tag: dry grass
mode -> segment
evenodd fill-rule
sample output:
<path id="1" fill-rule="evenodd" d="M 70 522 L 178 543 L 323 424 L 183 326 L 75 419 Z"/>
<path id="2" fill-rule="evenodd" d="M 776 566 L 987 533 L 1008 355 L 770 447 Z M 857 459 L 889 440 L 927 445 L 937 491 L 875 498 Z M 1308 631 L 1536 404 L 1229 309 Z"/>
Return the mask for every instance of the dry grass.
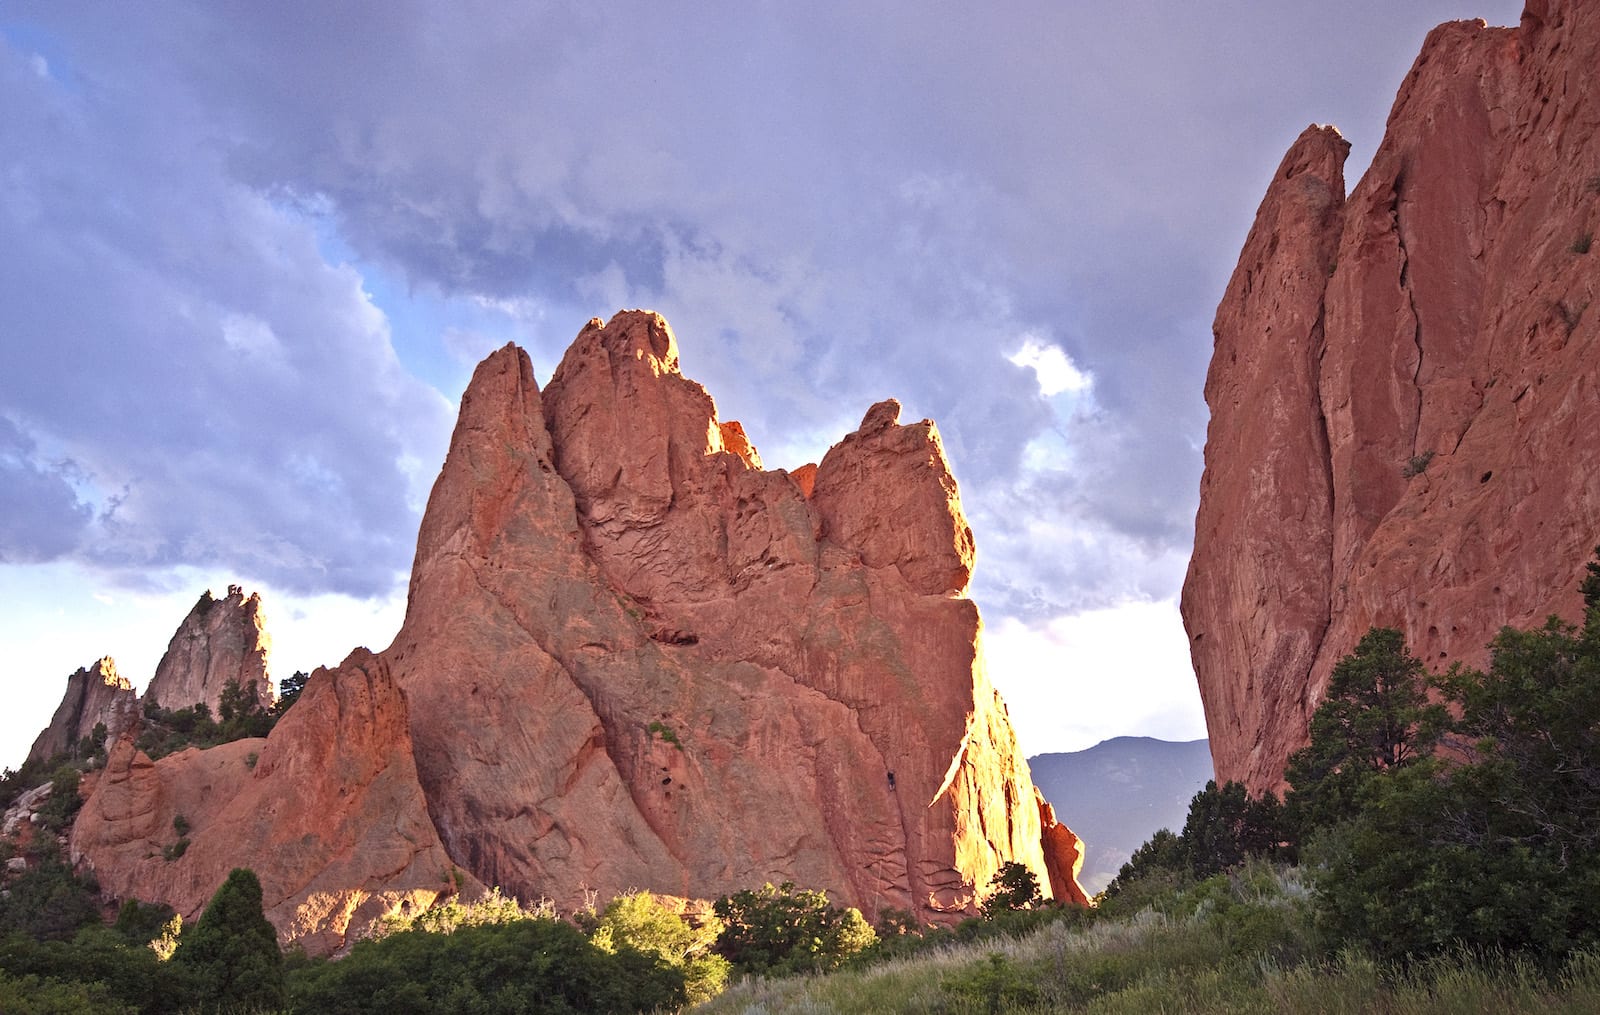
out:
<path id="1" fill-rule="evenodd" d="M 1353 1015 L 1462 1015 L 1466 1013 L 1571 1013 L 1600 1011 L 1600 955 L 1579 956 L 1561 977 L 1547 977 L 1524 961 L 1481 962 L 1462 955 L 1399 971 L 1355 953 L 1329 958 L 1317 949 L 1305 906 L 1306 890 L 1292 870 L 1264 876 L 1259 869 L 1236 877 L 1223 889 L 1203 886 L 1179 897 L 1179 905 L 1163 913 L 1149 908 L 1128 919 L 1102 919 L 1083 926 L 1056 922 L 1027 935 L 943 946 L 918 955 L 827 975 L 779 980 L 747 980 L 694 1011 L 708 1015 L 902 1015 L 961 1015 L 998 1012 L 1175 1013 L 1349 1013 Z"/>

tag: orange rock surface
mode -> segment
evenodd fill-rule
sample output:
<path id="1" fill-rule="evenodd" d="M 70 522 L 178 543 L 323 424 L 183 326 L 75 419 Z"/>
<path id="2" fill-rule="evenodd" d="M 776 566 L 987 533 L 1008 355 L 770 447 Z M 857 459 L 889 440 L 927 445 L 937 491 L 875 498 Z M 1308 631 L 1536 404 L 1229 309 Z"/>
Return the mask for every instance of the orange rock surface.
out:
<path id="1" fill-rule="evenodd" d="M 115 747 L 71 834 L 72 857 L 91 866 L 108 895 L 165 902 L 192 920 L 234 867 L 251 866 L 261 879 L 264 909 L 285 942 L 299 942 L 312 954 L 332 953 L 381 916 L 410 907 L 425 907 L 440 895 L 456 891 L 456 868 L 438 840 L 420 789 L 409 736 L 406 702 L 383 659 L 358 649 L 336 671 L 316 670 L 299 699 L 268 738 L 235 741 L 207 750 L 192 749 L 152 762 L 125 737 Z M 468 875 L 461 886 L 480 887 Z"/>
<path id="2" fill-rule="evenodd" d="M 263 709 L 272 707 L 275 692 L 266 668 L 270 647 L 258 593 L 245 596 L 240 586 L 231 586 L 225 598 L 215 599 L 206 591 L 177 630 L 144 693 L 144 701 L 154 701 L 164 708 L 177 709 L 204 702 L 216 717 L 222 692 L 228 682 L 236 682 L 241 689 L 252 686 Z"/>
<path id="3" fill-rule="evenodd" d="M 120 744 L 72 842 L 110 890 L 164 900 L 191 914 L 233 865 L 255 867 L 281 935 L 330 952 L 379 912 L 425 902 L 453 868 L 472 886 L 497 885 L 525 899 L 551 897 L 564 910 L 635 887 L 693 899 L 790 879 L 874 917 L 887 906 L 946 921 L 969 913 L 1001 863 L 1017 861 L 1076 902 L 1077 841 L 1040 803 L 1000 699 L 983 671 L 978 610 L 965 595 L 974 547 L 934 424 L 900 425 L 898 403 L 882 402 L 813 469 L 766 471 L 739 424 L 719 421 L 708 393 L 680 373 L 675 338 L 660 316 L 633 310 L 583 329 L 542 393 L 525 352 L 509 345 L 484 360 L 465 393 L 451 448 L 422 520 L 405 622 L 389 649 L 319 673 L 270 738 L 149 762 Z M 176 862 L 160 857 L 178 812 L 190 823 L 192 844 Z"/>
<path id="4" fill-rule="evenodd" d="M 1256 790 L 1278 787 L 1286 756 L 1301 745 L 1333 665 L 1375 624 L 1401 628 L 1411 649 L 1433 667 L 1486 662 L 1486 643 L 1503 624 L 1532 625 L 1551 613 L 1578 616 L 1577 577 L 1600 537 L 1600 444 L 1592 434 L 1600 372 L 1600 326 L 1590 305 L 1600 288 L 1600 252 L 1587 249 L 1600 218 L 1600 9 L 1573 1 L 1533 0 L 1515 30 L 1457 21 L 1432 31 L 1397 98 L 1382 145 L 1355 190 L 1345 198 L 1342 168 L 1348 146 L 1332 128 L 1310 128 L 1296 142 L 1270 185 L 1218 313 L 1206 397 L 1212 411 L 1195 545 L 1182 602 L 1219 780 L 1238 779 Z"/>
<path id="5" fill-rule="evenodd" d="M 137 723 L 139 715 L 139 698 L 129 681 L 118 674 L 113 659 L 105 656 L 91 666 L 79 670 L 69 676 L 63 698 L 46 729 L 41 732 L 29 752 L 28 760 L 47 759 L 56 754 L 71 751 L 100 724 L 106 725 L 108 743 L 114 743 L 117 737 Z"/>

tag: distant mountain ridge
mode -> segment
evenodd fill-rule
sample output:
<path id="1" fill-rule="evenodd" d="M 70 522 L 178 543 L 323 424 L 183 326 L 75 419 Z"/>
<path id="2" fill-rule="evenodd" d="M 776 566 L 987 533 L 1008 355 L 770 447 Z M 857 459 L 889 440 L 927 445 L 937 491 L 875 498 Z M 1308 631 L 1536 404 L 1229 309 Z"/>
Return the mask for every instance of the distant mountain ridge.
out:
<path id="1" fill-rule="evenodd" d="M 1103 889 L 1142 843 L 1160 828 L 1181 829 L 1192 797 L 1214 776 L 1208 739 L 1173 743 L 1148 737 L 1125 736 L 1107 740 L 1083 751 L 1037 755 L 1029 759 L 1034 783 L 1059 813 L 1071 815 L 1073 828 L 1084 844 L 1085 855 L 1079 881 L 1087 892 L 1096 893 Z"/>

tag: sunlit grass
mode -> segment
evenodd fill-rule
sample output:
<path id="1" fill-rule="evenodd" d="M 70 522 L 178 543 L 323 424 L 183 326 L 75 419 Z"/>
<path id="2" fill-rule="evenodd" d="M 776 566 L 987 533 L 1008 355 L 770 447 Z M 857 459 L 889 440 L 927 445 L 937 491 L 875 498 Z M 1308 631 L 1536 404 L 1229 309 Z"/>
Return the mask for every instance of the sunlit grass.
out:
<path id="1" fill-rule="evenodd" d="M 1161 911 L 1151 907 L 1127 918 L 1052 923 L 1024 936 L 945 945 L 917 955 L 823 976 L 744 981 L 695 1011 L 707 1015 L 815 1015 L 843 1013 L 960 1015 L 999 1012 L 1178 1013 L 1300 1013 L 1366 1015 L 1462 1015 L 1466 1013 L 1571 1013 L 1600 1011 L 1600 955 L 1581 955 L 1561 974 L 1550 977 L 1525 960 L 1481 960 L 1465 954 L 1438 959 L 1403 970 L 1378 963 L 1357 952 L 1328 956 L 1319 946 L 1305 903 L 1305 891 L 1294 871 L 1271 872 L 1259 866 L 1175 895 Z"/>

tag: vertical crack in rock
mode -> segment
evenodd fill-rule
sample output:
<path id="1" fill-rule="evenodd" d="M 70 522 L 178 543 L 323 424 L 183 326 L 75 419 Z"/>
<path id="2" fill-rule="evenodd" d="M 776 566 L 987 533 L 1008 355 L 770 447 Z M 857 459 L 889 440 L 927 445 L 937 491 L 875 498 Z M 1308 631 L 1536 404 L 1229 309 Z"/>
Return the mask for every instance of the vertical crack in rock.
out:
<path id="1" fill-rule="evenodd" d="M 1550 294 L 1589 284 L 1600 261 L 1575 252 L 1573 239 L 1592 227 L 1581 194 L 1600 158 L 1600 12 L 1573 0 L 1550 0 L 1531 6 L 1519 29 L 1453 21 L 1433 30 L 1399 91 L 1382 143 L 1349 200 L 1334 211 L 1339 261 L 1325 287 L 1307 284 L 1325 222 L 1299 212 L 1305 196 L 1282 171 L 1270 186 L 1222 302 L 1206 392 L 1212 411 L 1193 557 L 1181 601 L 1220 780 L 1240 780 L 1256 791 L 1280 787 L 1283 762 L 1306 740 L 1308 719 L 1335 665 L 1371 626 L 1396 626 L 1429 666 L 1485 664 L 1487 643 L 1500 626 L 1536 624 L 1550 613 L 1578 617 L 1577 575 L 1600 537 L 1600 443 L 1592 439 L 1592 393 L 1600 383 L 1599 328 L 1585 316 L 1557 340 L 1548 338 Z M 1316 295 L 1323 348 L 1309 386 L 1276 353 L 1312 314 Z M 1403 476 L 1409 458 L 1437 450 L 1423 483 Z M 1302 524 L 1329 490 L 1328 550 L 1322 524 Z M 1307 158 L 1312 130 L 1295 142 L 1284 166 Z M 1317 623 L 1314 589 L 1327 589 L 1326 623 Z M 1290 467 L 1302 454 L 1317 459 L 1304 471 Z"/>

